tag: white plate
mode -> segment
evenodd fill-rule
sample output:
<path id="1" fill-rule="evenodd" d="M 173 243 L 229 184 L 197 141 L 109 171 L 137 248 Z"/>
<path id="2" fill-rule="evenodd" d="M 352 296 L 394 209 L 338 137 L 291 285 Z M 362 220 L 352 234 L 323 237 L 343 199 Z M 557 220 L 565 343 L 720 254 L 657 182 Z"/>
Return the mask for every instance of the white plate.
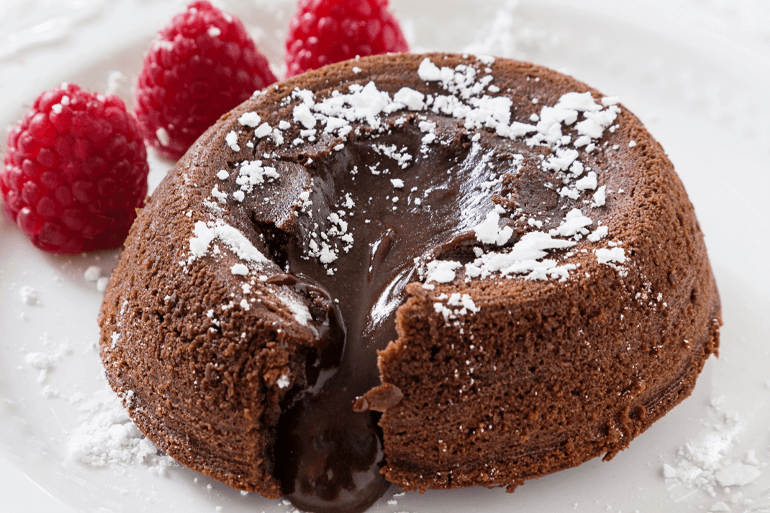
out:
<path id="1" fill-rule="evenodd" d="M 393 489 L 371 509 L 376 512 L 559 511 L 770 511 L 770 372 L 770 277 L 766 263 L 770 247 L 766 197 L 770 186 L 770 3 L 651 0 L 647 2 L 533 0 L 520 3 L 392 0 L 416 50 L 476 51 L 529 59 L 569 73 L 620 99 L 642 119 L 670 154 L 696 208 L 720 288 L 724 313 L 721 358 L 709 360 L 693 395 L 607 464 L 597 461 L 525 484 L 511 496 L 500 490 L 470 489 L 393 497 Z M 74 432 L 82 423 L 79 408 L 105 387 L 95 346 L 99 336 L 95 318 L 102 298 L 94 284 L 84 281 L 84 269 L 98 264 L 106 275 L 115 263 L 117 251 L 74 257 L 49 256 L 34 249 L 9 221 L 0 220 L 0 499 L 0 511 L 33 511 L 44 505 L 48 511 L 216 511 L 292 511 L 286 504 L 240 493 L 177 465 L 160 474 L 148 463 L 137 462 L 98 469 L 63 464 Z M 4 126 L 16 120 L 39 92 L 65 80 L 104 92 L 110 72 L 117 70 L 133 81 L 150 38 L 183 3 L 175 0 L 135 0 L 117 3 L 101 0 L 0 3 L 0 123 Z M 218 3 L 242 17 L 271 61 L 280 64 L 283 32 L 294 2 L 230 0 Z M 753 480 L 743 486 L 720 486 L 731 473 L 713 474 L 737 461 Z M 37 352 L 53 359 L 44 381 L 26 357 Z M 152 158 L 151 187 L 159 182 L 170 163 Z M 30 306 L 20 300 L 21 286 L 35 288 L 41 304 Z M 680 474 L 664 480 L 664 464 Z M 130 102 L 130 85 L 118 90 Z"/>

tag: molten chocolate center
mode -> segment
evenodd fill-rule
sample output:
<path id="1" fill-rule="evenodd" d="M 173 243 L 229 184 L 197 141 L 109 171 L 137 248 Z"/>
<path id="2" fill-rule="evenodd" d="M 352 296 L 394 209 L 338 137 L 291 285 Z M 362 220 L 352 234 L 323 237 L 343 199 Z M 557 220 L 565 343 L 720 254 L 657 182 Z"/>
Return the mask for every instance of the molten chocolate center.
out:
<path id="1" fill-rule="evenodd" d="M 308 367 L 308 385 L 302 390 L 292 390 L 287 408 L 278 425 L 275 455 L 275 475 L 281 482 L 286 496 L 296 507 L 316 513 L 364 511 L 382 495 L 389 485 L 380 473 L 384 460 L 378 413 L 369 409 L 365 400 L 355 400 L 380 384 L 376 353 L 397 337 L 394 320 L 396 309 L 404 301 L 404 286 L 418 278 L 415 258 L 429 255 L 434 258 L 451 253 L 454 260 L 471 247 L 462 247 L 464 238 L 492 207 L 490 182 L 511 169 L 511 162 L 496 156 L 494 139 L 472 143 L 452 119 L 434 117 L 443 131 L 445 144 L 420 145 L 423 134 L 410 123 L 385 133 L 347 142 L 342 150 L 333 152 L 305 167 L 313 177 L 310 212 L 300 215 L 283 249 L 285 274 L 270 278 L 272 283 L 293 285 L 323 312 L 324 340 Z M 348 251 L 340 251 L 336 260 L 324 267 L 318 258 L 307 258 L 311 237 L 342 201 L 356 204 L 344 220 L 354 241 Z M 410 155 L 406 165 L 375 150 L 395 145 L 399 155 Z"/>

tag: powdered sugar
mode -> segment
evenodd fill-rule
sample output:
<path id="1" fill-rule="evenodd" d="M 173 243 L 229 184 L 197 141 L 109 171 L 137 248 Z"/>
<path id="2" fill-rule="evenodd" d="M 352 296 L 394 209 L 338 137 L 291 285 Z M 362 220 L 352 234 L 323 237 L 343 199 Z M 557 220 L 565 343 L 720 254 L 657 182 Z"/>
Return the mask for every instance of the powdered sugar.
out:
<path id="1" fill-rule="evenodd" d="M 432 281 L 439 283 L 447 283 L 453 281 L 455 278 L 455 270 L 459 269 L 462 265 L 461 263 L 453 261 L 443 261 L 435 260 L 428 263 L 425 280 L 426 284 Z"/>
<path id="2" fill-rule="evenodd" d="M 249 272 L 249 270 L 247 266 L 239 263 L 232 266 L 231 269 L 232 274 L 237 275 L 243 276 L 247 276 Z"/>
<path id="3" fill-rule="evenodd" d="M 79 407 L 81 424 L 71 433 L 68 443 L 68 452 L 63 463 L 66 469 L 74 470 L 76 465 L 84 465 L 90 467 L 101 467 L 132 464 L 143 461 L 158 473 L 164 473 L 166 467 L 178 465 L 170 457 L 160 454 L 154 444 L 143 436 L 131 421 L 119 397 L 107 387 L 98 392 L 90 399 L 81 403 Z M 128 392 L 123 399 L 129 404 L 133 399 L 133 392 Z"/>
<path id="4" fill-rule="evenodd" d="M 280 177 L 274 166 L 263 165 L 263 161 L 259 160 L 253 160 L 251 161 L 244 161 L 239 164 L 238 169 L 238 176 L 235 183 L 240 186 L 240 191 L 247 194 L 252 193 L 255 187 L 264 185 L 265 183 L 279 179 Z"/>
<path id="5" fill-rule="evenodd" d="M 465 265 L 466 275 L 470 278 L 479 277 L 484 278 L 494 273 L 499 273 L 503 275 L 516 274 L 523 274 L 529 279 L 545 279 L 552 278 L 567 279 L 568 271 L 575 268 L 574 264 L 568 264 L 559 266 L 555 260 L 541 260 L 548 254 L 546 250 L 562 249 L 574 246 L 575 242 L 552 238 L 549 234 L 538 232 L 531 232 L 526 234 L 507 252 L 487 252 L 473 262 Z"/>
<path id="6" fill-rule="evenodd" d="M 500 213 L 496 210 L 492 210 L 487 215 L 484 221 L 475 227 L 474 231 L 478 240 L 483 243 L 501 245 L 506 244 L 513 234 L 513 230 L 509 225 L 502 228 L 498 226 L 500 219 Z"/>
<path id="7" fill-rule="evenodd" d="M 19 291 L 20 298 L 23 303 L 29 306 L 34 306 L 40 304 L 40 299 L 37 290 L 31 286 L 25 285 L 20 288 Z"/>
<path id="8" fill-rule="evenodd" d="M 209 247 L 215 238 L 220 240 L 226 245 L 240 258 L 245 261 L 253 263 L 266 263 L 270 262 L 241 232 L 221 220 L 214 222 L 205 223 L 201 221 L 196 222 L 194 228 L 194 237 L 189 241 L 191 255 L 186 262 L 190 264 L 198 258 L 205 256 L 209 250 Z"/>
<path id="9" fill-rule="evenodd" d="M 296 294 L 291 291 L 289 287 L 285 286 L 280 286 L 275 289 L 277 297 L 279 297 L 284 305 L 291 311 L 296 321 L 302 325 L 307 326 L 309 321 L 312 320 L 312 316 L 306 305 L 298 298 Z"/>
<path id="10" fill-rule="evenodd" d="M 232 151 L 236 152 L 240 151 L 240 147 L 238 144 L 238 135 L 235 131 L 231 131 L 226 135 L 225 140 Z"/>
<path id="11" fill-rule="evenodd" d="M 429 58 L 425 58 L 421 63 L 417 71 L 419 78 L 425 81 L 437 81 L 441 79 L 441 71 Z"/>
<path id="12" fill-rule="evenodd" d="M 605 224 L 604 226 L 600 226 L 595 229 L 591 234 L 586 237 L 590 242 L 596 242 L 602 239 L 607 236 L 609 232 L 608 228 Z"/>
<path id="13" fill-rule="evenodd" d="M 595 250 L 597 261 L 601 264 L 613 263 L 617 263 L 622 264 L 626 262 L 627 258 L 625 255 L 625 249 L 618 247 L 612 248 L 603 248 Z"/>
<path id="14" fill-rule="evenodd" d="M 86 282 L 96 282 L 100 279 L 102 275 L 102 271 L 101 267 L 97 266 L 89 266 L 84 273 L 84 278 Z"/>
<path id="15" fill-rule="evenodd" d="M 597 179 L 596 173 L 592 171 L 588 173 L 588 175 L 582 178 L 575 183 L 576 189 L 580 191 L 589 190 L 595 190 L 598 184 Z"/>
<path id="16" fill-rule="evenodd" d="M 550 230 L 549 235 L 553 236 L 572 237 L 578 234 L 588 234 L 586 227 L 590 226 L 593 222 L 591 219 L 583 215 L 580 209 L 574 208 L 566 214 L 566 215 L 562 223 L 558 228 Z"/>
<path id="17" fill-rule="evenodd" d="M 239 117 L 238 121 L 241 125 L 253 128 L 257 127 L 261 122 L 261 117 L 255 112 L 246 112 Z"/>
<path id="18" fill-rule="evenodd" d="M 448 321 L 452 319 L 456 319 L 461 316 L 478 313 L 481 309 L 476 306 L 469 294 L 453 293 L 450 295 L 443 294 L 437 298 L 438 301 L 434 302 L 434 310 L 438 313 L 442 314 L 445 320 Z"/>
<path id="19" fill-rule="evenodd" d="M 738 511 L 754 511 L 753 506 L 761 506 L 749 494 L 750 487 L 761 477 L 768 464 L 759 462 L 755 449 L 739 451 L 737 445 L 743 429 L 740 416 L 736 411 L 723 409 L 724 395 L 711 399 L 711 409 L 702 421 L 703 425 L 709 428 L 702 437 L 689 441 L 678 449 L 675 460 L 671 463 L 664 463 L 661 470 L 669 492 L 675 497 L 680 497 L 678 501 L 698 493 L 715 498 L 709 511 L 735 511 L 731 508 L 738 506 Z"/>
<path id="20" fill-rule="evenodd" d="M 720 468 L 715 472 L 714 476 L 717 482 L 723 487 L 736 486 L 745 486 L 755 481 L 761 475 L 761 471 L 757 467 L 739 462 L 734 462 L 731 464 Z"/>
<path id="21" fill-rule="evenodd" d="M 592 207 L 600 207 L 605 205 L 606 201 L 606 186 L 603 185 L 597 189 L 593 196 L 593 200 Z"/>
<path id="22" fill-rule="evenodd" d="M 64 343 L 55 347 L 53 351 L 43 352 L 36 351 L 27 353 L 24 358 L 26 365 L 35 370 L 38 371 L 37 380 L 39 384 L 45 383 L 48 377 L 49 373 L 55 369 L 57 364 L 66 356 L 71 354 L 72 350 L 69 344 Z M 48 339 L 46 334 L 43 339 Z"/>
<path id="23" fill-rule="evenodd" d="M 411 111 L 416 111 L 423 110 L 425 106 L 425 95 L 417 91 L 407 87 L 402 87 L 394 96 L 393 101 L 401 108 L 406 108 Z"/>

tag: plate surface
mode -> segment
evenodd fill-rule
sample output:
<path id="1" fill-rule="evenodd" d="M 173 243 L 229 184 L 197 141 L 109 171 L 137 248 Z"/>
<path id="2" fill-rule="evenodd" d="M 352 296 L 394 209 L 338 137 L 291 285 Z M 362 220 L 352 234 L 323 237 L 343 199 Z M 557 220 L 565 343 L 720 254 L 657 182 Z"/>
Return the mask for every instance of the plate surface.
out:
<path id="1" fill-rule="evenodd" d="M 767 193 L 770 187 L 770 2 L 675 1 L 621 2 L 609 0 L 488 1 L 484 2 L 392 0 L 393 9 L 404 25 L 413 50 L 467 51 L 527 59 L 569 73 L 609 95 L 619 96 L 665 147 L 683 180 L 699 216 L 722 297 L 724 320 L 721 356 L 708 362 L 693 395 L 607 464 L 598 460 L 526 484 L 510 496 L 501 490 L 472 489 L 399 495 L 393 487 L 371 510 L 375 512 L 564 511 L 770 511 L 770 276 L 766 264 L 770 247 Z M 173 512 L 292 512 L 289 505 L 238 492 L 145 451 L 140 438 L 116 407 L 100 371 L 96 318 L 102 295 L 83 275 L 94 265 L 107 277 L 119 254 L 114 251 L 74 257 L 50 256 L 36 250 L 9 221 L 1 219 L 0 230 L 0 511 Z M 13 2 L 0 0 L 0 125 L 6 126 L 17 120 L 39 92 L 65 80 L 99 92 L 110 87 L 131 104 L 131 87 L 153 34 L 184 4 L 175 0 L 76 0 Z M 294 1 L 223 0 L 217 4 L 242 18 L 270 61 L 280 64 L 283 35 Z M 101 467 L 81 463 L 86 437 L 107 437 L 116 450 Z M 151 189 L 172 165 L 151 154 Z"/>

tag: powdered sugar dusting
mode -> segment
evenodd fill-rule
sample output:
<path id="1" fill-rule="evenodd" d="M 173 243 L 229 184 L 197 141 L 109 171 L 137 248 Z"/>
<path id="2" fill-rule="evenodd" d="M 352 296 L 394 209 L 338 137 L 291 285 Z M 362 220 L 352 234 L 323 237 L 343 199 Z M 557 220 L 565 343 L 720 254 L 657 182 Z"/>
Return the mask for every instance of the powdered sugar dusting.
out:
<path id="1" fill-rule="evenodd" d="M 500 213 L 495 210 L 491 210 L 487 215 L 484 221 L 475 227 L 474 231 L 478 240 L 483 243 L 490 244 L 502 245 L 506 244 L 513 234 L 513 230 L 509 225 L 502 228 L 498 226 L 500 219 Z"/>
<path id="2" fill-rule="evenodd" d="M 155 472 L 163 475 L 166 467 L 179 465 L 172 459 L 160 453 L 153 443 L 142 435 L 130 419 L 119 397 L 110 388 L 103 388 L 90 399 L 82 402 L 79 406 L 81 424 L 71 433 L 68 443 L 68 451 L 63 463 L 65 468 L 72 470 L 78 465 L 92 467 L 123 466 L 144 461 Z M 133 399 L 133 392 L 127 392 L 123 399 L 129 404 Z"/>
<path id="3" fill-rule="evenodd" d="M 576 268 L 573 264 L 560 265 L 554 260 L 548 259 L 542 260 L 547 254 L 548 250 L 568 248 L 574 246 L 575 242 L 552 238 L 549 234 L 538 232 L 531 232 L 526 234 L 508 252 L 488 252 L 465 266 L 466 274 L 469 278 L 481 277 L 485 278 L 493 273 L 499 273 L 503 275 L 516 274 L 524 274 L 528 279 L 539 280 L 553 278 L 564 279 L 568 278 L 568 271 Z"/>
<path id="4" fill-rule="evenodd" d="M 255 112 L 246 112 L 239 117 L 238 121 L 241 125 L 246 126 L 253 128 L 257 127 L 261 122 L 261 117 Z"/>
<path id="5" fill-rule="evenodd" d="M 745 449 L 741 451 L 737 449 L 743 429 L 739 412 L 723 408 L 724 396 L 716 396 L 711 401 L 711 409 L 701 422 L 708 429 L 703 436 L 689 441 L 679 448 L 673 461 L 664 463 L 660 469 L 668 490 L 678 502 L 690 497 L 695 494 L 712 498 L 713 502 L 708 511 L 765 511 L 767 504 L 755 500 L 767 494 L 751 494 L 752 486 L 762 475 L 768 464 L 761 462 L 755 449 Z"/>
<path id="6" fill-rule="evenodd" d="M 562 184 L 558 194 L 576 201 L 590 194 L 584 202 L 595 208 L 605 205 L 607 191 L 599 172 L 584 163 L 582 153 L 589 153 L 621 111 L 615 98 L 596 98 L 589 92 L 567 92 L 553 105 L 542 104 L 539 113 L 524 121 L 512 119 L 514 108 L 511 98 L 496 94 L 500 88 L 493 88 L 495 58 L 483 55 L 453 68 L 438 65 L 426 57 L 419 64 L 416 74 L 422 81 L 438 83 L 447 94 L 428 95 L 408 87 L 402 87 L 392 97 L 373 82 L 349 84 L 346 91 L 334 91 L 329 97 L 317 97 L 312 91 L 295 89 L 281 103 L 288 106 L 292 101 L 292 123 L 284 120 L 277 129 L 264 122 L 253 131 L 256 140 L 271 137 L 276 146 L 284 145 L 282 131 L 297 126 L 300 135 L 287 143 L 295 147 L 316 141 L 320 131 L 341 138 L 332 149 L 341 151 L 355 123 L 361 123 L 376 131 L 383 129 L 383 116 L 405 110 L 452 117 L 461 121 L 467 130 L 492 130 L 499 137 L 524 140 L 528 146 L 545 146 L 552 152 L 538 165 Z M 606 226 L 591 234 L 590 229 L 594 222 L 589 213 L 575 207 L 567 212 L 558 227 L 545 232 L 533 231 L 523 234 L 509 251 L 495 251 L 484 247 L 475 261 L 464 266 L 457 262 L 424 262 L 428 266 L 420 272 L 426 283 L 450 283 L 462 267 L 466 279 L 485 278 L 494 273 L 525 276 L 530 279 L 567 279 L 575 264 L 560 264 L 558 250 L 569 248 L 590 234 L 589 242 L 593 243 L 610 235 Z M 353 234 L 347 231 L 344 210 L 329 214 L 323 233 L 312 232 L 306 248 L 307 256 L 318 260 L 332 275 L 341 250 L 348 251 L 354 244 Z M 509 212 L 498 205 L 489 211 L 473 230 L 480 245 L 507 246 L 513 238 L 517 212 Z M 236 181 L 240 188 L 232 197 L 242 203 L 255 187 L 280 178 L 274 168 L 261 161 L 241 161 Z M 215 202 L 208 202 L 214 220 L 207 225 L 196 223 L 195 236 L 191 241 L 192 259 L 205 252 L 214 236 L 210 225 L 220 223 Z M 374 151 L 395 161 L 399 168 L 408 169 L 416 158 L 407 149 L 393 145 L 378 144 L 373 146 Z M 624 263 L 628 258 L 622 248 L 597 248 L 596 253 L 600 263 Z M 436 123 L 424 119 L 419 122 L 423 146 L 437 143 Z M 241 125 L 255 126 L 261 120 L 256 113 L 245 113 L 238 119 Z M 311 215 L 309 190 L 300 195 L 300 212 Z M 545 220 L 530 216 L 526 226 L 540 230 Z M 226 195 L 215 187 L 211 196 L 222 205 L 227 201 Z M 404 188 L 404 180 L 390 179 L 394 189 Z M 563 132 L 569 126 L 579 134 L 574 140 Z M 227 142 L 233 149 L 237 134 L 230 132 Z M 383 171 L 372 165 L 370 173 L 378 175 Z M 399 196 L 393 195 L 394 210 L 398 208 Z M 552 184 L 544 182 L 544 188 L 554 188 Z M 420 206 L 422 199 L 416 198 L 414 203 Z"/>
<path id="7" fill-rule="evenodd" d="M 29 306 L 34 306 L 40 304 L 39 296 L 37 291 L 34 287 L 27 285 L 20 287 L 19 292 L 20 298 L 23 303 Z"/>
<path id="8" fill-rule="evenodd" d="M 291 311 L 296 321 L 302 325 L 307 326 L 309 321 L 312 320 L 312 316 L 306 305 L 286 286 L 276 287 L 276 294 L 287 308 Z"/>
<path id="9" fill-rule="evenodd" d="M 238 143 L 238 135 L 235 131 L 231 131 L 226 135 L 225 140 L 232 151 L 236 152 L 240 151 L 240 147 Z"/>
<path id="10" fill-rule="evenodd" d="M 455 278 L 455 270 L 459 269 L 463 265 L 459 262 L 451 261 L 441 261 L 435 260 L 427 264 L 427 269 L 425 281 L 428 283 L 432 281 L 439 283 L 447 283 L 453 281 Z"/>
<path id="11" fill-rule="evenodd" d="M 595 251 L 597 259 L 600 264 L 614 263 L 618 263 L 622 264 L 626 262 L 627 258 L 625 255 L 625 249 L 618 247 L 612 248 L 602 248 Z"/>
<path id="12" fill-rule="evenodd" d="M 189 264 L 206 255 L 213 240 L 217 238 L 227 245 L 239 258 L 248 262 L 259 263 L 266 263 L 270 262 L 241 232 L 221 220 L 214 222 L 205 223 L 201 221 L 195 222 L 194 231 L 195 236 L 189 241 L 191 255 L 186 262 Z"/>
<path id="13" fill-rule="evenodd" d="M 454 320 L 460 317 L 477 313 L 481 310 L 476 306 L 469 294 L 453 293 L 449 296 L 443 294 L 438 297 L 438 301 L 434 302 L 434 310 L 443 316 L 446 321 Z"/>

